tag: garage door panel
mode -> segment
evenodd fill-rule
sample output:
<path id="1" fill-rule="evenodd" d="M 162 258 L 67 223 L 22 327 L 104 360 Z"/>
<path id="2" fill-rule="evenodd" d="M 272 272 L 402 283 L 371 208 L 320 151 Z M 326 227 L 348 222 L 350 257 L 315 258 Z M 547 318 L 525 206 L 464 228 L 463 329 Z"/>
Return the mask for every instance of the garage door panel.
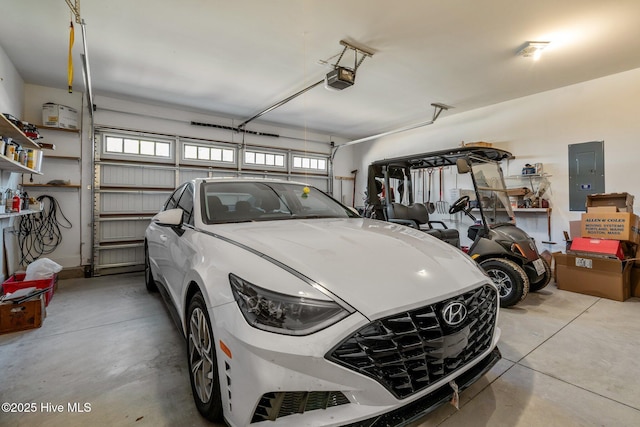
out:
<path id="1" fill-rule="evenodd" d="M 115 219 L 117 220 L 101 221 L 98 226 L 100 231 L 99 230 L 100 241 L 108 243 L 122 241 L 143 240 L 145 231 L 150 221 L 149 219 Z"/>
<path id="2" fill-rule="evenodd" d="M 180 169 L 179 174 L 179 185 L 185 182 L 198 178 L 205 178 L 209 176 L 209 171 L 207 170 Z"/>
<path id="3" fill-rule="evenodd" d="M 127 186 L 131 187 L 140 186 L 173 188 L 175 173 L 173 169 L 167 168 L 163 169 L 152 167 L 125 165 L 102 164 L 101 167 L 101 186 L 107 187 L 112 186 Z"/>
<path id="4" fill-rule="evenodd" d="M 118 185 L 122 186 L 127 185 L 133 185 L 140 182 L 142 180 L 143 170 L 140 168 L 135 168 L 127 166 L 120 166 L 105 164 L 101 166 L 101 186 L 111 186 Z"/>
<path id="5" fill-rule="evenodd" d="M 100 268 L 110 268 L 128 266 L 139 265 L 144 263 L 144 245 L 140 245 L 135 247 L 128 247 L 124 248 L 120 247 L 109 248 L 107 247 L 99 248 L 98 253 L 98 264 Z"/>
<path id="6" fill-rule="evenodd" d="M 155 214 L 160 210 L 171 193 L 169 192 L 121 192 L 116 191 L 112 192 L 102 192 L 100 199 L 101 214 L 127 214 L 144 213 Z"/>
<path id="7" fill-rule="evenodd" d="M 149 169 L 143 169 L 143 177 L 142 182 L 144 186 L 157 187 L 167 187 L 171 188 L 174 187 L 175 179 L 175 170 L 170 169 L 147 168 Z"/>
<path id="8" fill-rule="evenodd" d="M 291 180 L 295 181 L 302 182 L 315 187 L 325 192 L 329 191 L 328 190 L 328 178 L 319 178 L 307 176 L 291 176 Z"/>

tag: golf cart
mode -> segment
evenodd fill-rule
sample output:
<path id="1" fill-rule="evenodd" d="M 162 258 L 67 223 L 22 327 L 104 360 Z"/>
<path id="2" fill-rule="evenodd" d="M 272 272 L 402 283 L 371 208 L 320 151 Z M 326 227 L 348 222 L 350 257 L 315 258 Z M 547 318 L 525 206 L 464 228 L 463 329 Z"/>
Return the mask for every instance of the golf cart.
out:
<path id="1" fill-rule="evenodd" d="M 416 185 L 417 171 L 427 171 L 430 178 L 432 170 L 456 166 L 458 174 L 470 174 L 473 190 L 461 196 L 444 211 L 451 215 L 461 212 L 474 222 L 467 230 L 467 236 L 472 242 L 467 252 L 485 271 L 499 288 L 501 307 L 513 306 L 526 297 L 529 291 L 537 291 L 545 287 L 550 281 L 551 271 L 547 262 L 539 255 L 534 240 L 516 225 L 499 162 L 512 156 L 508 151 L 487 147 L 460 147 L 451 149 L 377 161 L 371 164 L 368 171 L 366 216 L 405 225 L 422 230 L 460 248 L 459 230 L 448 228 L 443 221 L 433 221 L 428 216 L 436 211 L 430 199 L 425 203 L 415 202 L 413 189 Z"/>

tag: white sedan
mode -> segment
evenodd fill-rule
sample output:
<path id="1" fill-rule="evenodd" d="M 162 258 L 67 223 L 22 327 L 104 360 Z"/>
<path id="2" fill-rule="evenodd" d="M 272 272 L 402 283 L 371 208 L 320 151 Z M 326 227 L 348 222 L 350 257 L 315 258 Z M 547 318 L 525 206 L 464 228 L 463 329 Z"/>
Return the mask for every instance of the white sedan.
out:
<path id="1" fill-rule="evenodd" d="M 195 405 L 205 418 L 235 426 L 397 426 L 414 422 L 477 380 L 499 360 L 497 319 L 499 299 L 496 287 L 471 259 L 455 248 L 423 232 L 400 225 L 362 218 L 316 188 L 287 181 L 251 179 L 198 179 L 179 186 L 150 224 L 145 235 L 146 283 L 149 290 L 160 290 L 186 337 L 189 370 Z"/>

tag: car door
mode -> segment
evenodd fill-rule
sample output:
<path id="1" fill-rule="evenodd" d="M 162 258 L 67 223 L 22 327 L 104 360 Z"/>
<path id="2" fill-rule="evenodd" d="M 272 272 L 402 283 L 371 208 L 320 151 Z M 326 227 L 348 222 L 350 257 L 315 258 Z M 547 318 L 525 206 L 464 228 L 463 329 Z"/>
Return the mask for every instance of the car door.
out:
<path id="1" fill-rule="evenodd" d="M 173 233 L 170 227 L 160 226 L 152 222 L 150 226 L 150 231 L 147 235 L 147 243 L 150 262 L 156 267 L 155 275 L 155 279 L 161 281 L 167 288 L 167 269 L 169 268 L 170 252 L 170 247 L 167 243 Z M 162 211 L 173 209 L 178 206 L 178 202 L 185 188 L 184 184 L 175 190 L 167 200 L 163 206 Z"/>
<path id="2" fill-rule="evenodd" d="M 181 302 L 182 288 L 184 285 L 185 277 L 191 266 L 190 264 L 195 252 L 191 242 L 194 232 L 193 228 L 194 220 L 193 213 L 194 199 L 194 187 L 192 183 L 189 183 L 184 186 L 184 190 L 180 196 L 176 207 L 182 209 L 183 213 L 182 226 L 169 228 L 166 238 L 166 242 L 168 258 L 166 272 L 166 281 L 168 290 L 175 305 L 179 309 L 181 309 Z"/>

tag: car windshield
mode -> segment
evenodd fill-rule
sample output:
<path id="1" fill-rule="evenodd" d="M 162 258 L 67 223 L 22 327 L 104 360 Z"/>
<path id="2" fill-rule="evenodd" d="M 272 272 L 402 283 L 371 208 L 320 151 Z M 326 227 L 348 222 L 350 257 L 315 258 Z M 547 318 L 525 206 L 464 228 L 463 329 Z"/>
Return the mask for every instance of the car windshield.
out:
<path id="1" fill-rule="evenodd" d="M 208 224 L 256 221 L 320 218 L 349 218 L 358 217 L 355 213 L 316 188 L 299 184 L 273 182 L 230 181 L 226 182 L 204 182 L 201 187 L 202 214 L 203 222 Z"/>
<path id="2" fill-rule="evenodd" d="M 510 203 L 501 169 L 498 163 L 492 162 L 474 162 L 472 166 L 478 192 L 481 198 L 480 202 L 484 212 L 486 221 L 490 224 L 494 224 L 512 222 L 514 217 L 513 211 Z"/>

